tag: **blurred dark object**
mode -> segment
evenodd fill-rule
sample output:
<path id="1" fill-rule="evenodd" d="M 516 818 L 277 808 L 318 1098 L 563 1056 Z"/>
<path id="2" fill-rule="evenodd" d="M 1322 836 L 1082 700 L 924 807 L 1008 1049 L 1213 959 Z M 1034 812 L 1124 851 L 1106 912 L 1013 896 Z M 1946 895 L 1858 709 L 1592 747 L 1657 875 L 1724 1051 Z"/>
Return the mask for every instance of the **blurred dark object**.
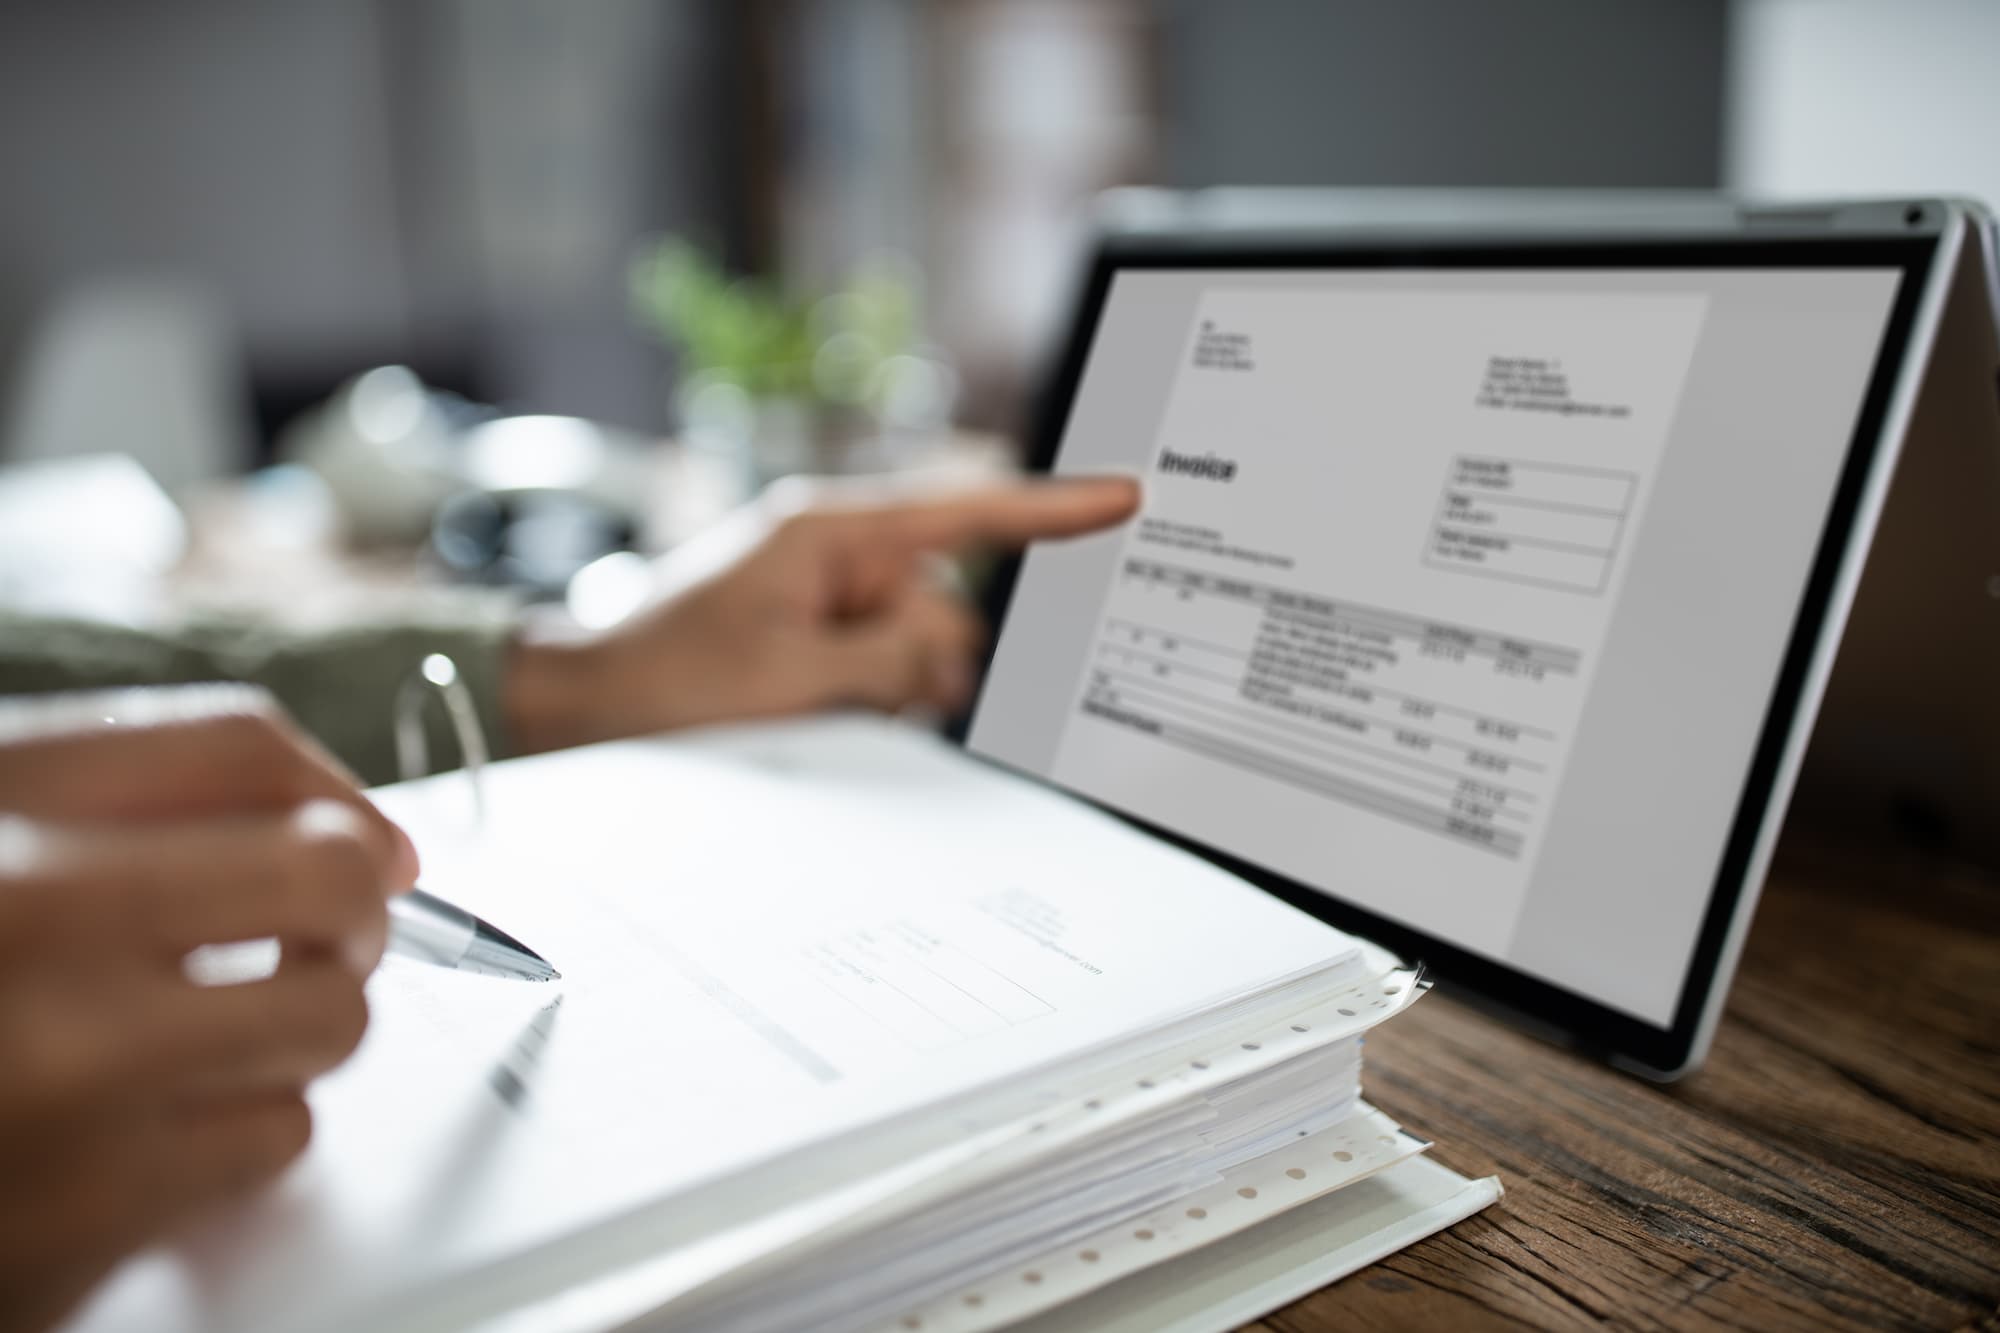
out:
<path id="1" fill-rule="evenodd" d="M 1723 0 L 1520 0 L 1503 6 L 1471 0 L 1403 0 L 1394 4 L 1277 0 L 1221 5 L 1194 0 L 1160 4 L 1159 74 L 1163 148 L 1159 182 L 1181 188 L 1221 185 L 1316 185 L 1714 189 L 1721 183 L 1728 4 Z"/>
<path id="2" fill-rule="evenodd" d="M 528 490 L 504 493 L 467 492 L 449 499 L 439 510 L 431 537 L 433 552 L 451 572 L 473 581 L 520 588 L 539 601 L 561 599 L 576 573 L 609 553 L 631 549 L 637 539 L 634 522 L 590 498 L 573 492 Z"/>
<path id="3" fill-rule="evenodd" d="M 285 429 L 281 455 L 319 479 L 338 511 L 342 534 L 356 546 L 386 548 L 427 543 L 447 571 L 457 578 L 524 589 L 536 597 L 558 597 L 576 571 L 604 555 L 638 545 L 662 489 L 661 440 L 570 416 L 512 415 L 429 387 L 404 366 L 369 369 Z"/>

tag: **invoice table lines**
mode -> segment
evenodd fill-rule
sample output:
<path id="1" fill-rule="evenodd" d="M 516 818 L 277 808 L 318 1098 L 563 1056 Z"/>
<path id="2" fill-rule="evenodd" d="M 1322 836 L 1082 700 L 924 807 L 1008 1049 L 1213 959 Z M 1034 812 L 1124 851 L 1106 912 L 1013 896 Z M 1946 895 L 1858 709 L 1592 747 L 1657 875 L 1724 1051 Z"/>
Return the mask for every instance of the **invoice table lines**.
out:
<path id="1" fill-rule="evenodd" d="M 1510 730 L 1520 735 L 1551 742 L 1557 739 L 1556 733 L 1543 728 L 1388 688 L 1371 681 L 1364 684 L 1349 684 L 1341 693 L 1356 703 L 1366 703 L 1376 697 L 1416 707 L 1403 710 L 1402 718 L 1413 713 L 1440 713 Z M 1168 629 L 1120 616 L 1109 616 L 1105 622 L 1108 627 L 1125 630 L 1135 646 L 1149 636 L 1171 652 L 1187 646 L 1240 663 L 1251 662 L 1253 652 L 1229 648 L 1180 631 Z M 1103 639 L 1099 646 L 1107 646 L 1111 641 Z"/>
<path id="2" fill-rule="evenodd" d="M 1288 719 L 1318 726 L 1337 726 L 1350 722 L 1347 729 L 1365 732 L 1378 727 L 1389 730 L 1405 745 L 1421 744 L 1424 749 L 1440 745 L 1470 754 L 1493 754 L 1491 745 L 1479 745 L 1397 721 L 1360 716 L 1351 717 L 1318 707 L 1309 712 L 1261 697 L 1261 691 L 1240 677 L 1232 678 L 1167 656 L 1108 641 L 1098 644 L 1098 655 L 1119 654 L 1129 660 L 1136 658 L 1158 668 L 1166 668 L 1167 674 L 1191 676 L 1231 687 L 1241 697 L 1288 712 Z M 1415 763 L 1405 757 L 1342 737 L 1325 736 L 1321 739 L 1354 746 L 1382 758 Z M 1507 768 L 1537 773 L 1546 772 L 1546 764 L 1518 756 L 1507 756 Z"/>
<path id="3" fill-rule="evenodd" d="M 1207 726 L 1228 728 L 1241 738 L 1291 750 L 1303 757 L 1341 766 L 1381 780 L 1402 784 L 1424 794 L 1450 800 L 1457 792 L 1425 781 L 1423 773 L 1455 782 L 1460 775 L 1450 770 L 1364 747 L 1354 747 L 1372 759 L 1410 764 L 1417 772 L 1401 773 L 1374 767 L 1349 754 L 1324 749 L 1319 746 L 1336 738 L 1318 737 L 1319 744 L 1293 737 L 1274 736 L 1247 723 L 1258 721 L 1244 709 L 1235 709 L 1118 671 L 1108 672 L 1117 683 L 1111 689 L 1094 691 L 1096 697 L 1109 703 L 1126 703 L 1180 714 L 1183 720 Z M 1531 805 L 1537 799 L 1533 793 L 1492 783 L 1514 799 Z M 1495 812 L 1497 816 L 1526 823 L 1530 817 L 1525 811 L 1505 806 Z"/>
<path id="4" fill-rule="evenodd" d="M 1511 858 L 1518 856 L 1524 841 L 1520 833 L 1494 826 L 1491 822 L 1465 816 L 1354 781 L 1166 718 L 1141 713 L 1090 697 L 1082 705 L 1087 713 L 1132 727 L 1178 747 L 1220 759 L 1310 791 L 1315 791 L 1424 829 L 1454 836 Z"/>
<path id="5" fill-rule="evenodd" d="M 1190 595 L 1201 593 L 1257 604 L 1269 614 L 1282 613 L 1285 618 L 1324 625 L 1326 629 L 1393 639 L 1410 639 L 1422 646 L 1440 646 L 1468 656 L 1482 656 L 1501 662 L 1574 675 L 1581 663 L 1578 651 L 1486 630 L 1306 594 L 1240 578 L 1219 576 L 1155 561 L 1128 559 L 1123 570 L 1126 576 L 1173 587 Z"/>
<path id="6" fill-rule="evenodd" d="M 1552 692 L 1574 689 L 1582 673 L 1581 650 L 1128 554 L 1120 566 L 1122 591 L 1101 626 L 1078 704 L 1084 714 L 1297 789 L 1509 858 L 1520 858 L 1543 818 L 1564 743 L 1543 716 Z M 1495 710 L 1536 718 L 1535 724 L 1503 718 Z"/>

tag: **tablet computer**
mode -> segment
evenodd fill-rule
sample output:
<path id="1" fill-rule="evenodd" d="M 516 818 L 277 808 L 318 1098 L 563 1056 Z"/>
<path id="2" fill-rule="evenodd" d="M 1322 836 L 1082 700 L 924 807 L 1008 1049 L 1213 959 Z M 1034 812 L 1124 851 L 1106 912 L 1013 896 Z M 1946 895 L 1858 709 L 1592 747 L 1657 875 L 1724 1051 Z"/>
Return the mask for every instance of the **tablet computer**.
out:
<path id="1" fill-rule="evenodd" d="M 1670 1078 L 1698 1065 L 1710 1040 L 1880 512 L 1946 293 L 1976 219 L 1955 203 L 1930 201 L 1737 227 L 1573 232 L 1170 230 L 1105 238 L 1095 255 L 1032 448 L 1032 467 L 1057 474 L 1126 471 L 1144 478 L 1143 510 L 1118 532 L 1034 549 L 993 580 L 991 660 L 960 732 L 968 750 L 1088 799 L 1229 868 L 1306 911 L 1428 962 L 1439 976 L 1631 1069 Z"/>

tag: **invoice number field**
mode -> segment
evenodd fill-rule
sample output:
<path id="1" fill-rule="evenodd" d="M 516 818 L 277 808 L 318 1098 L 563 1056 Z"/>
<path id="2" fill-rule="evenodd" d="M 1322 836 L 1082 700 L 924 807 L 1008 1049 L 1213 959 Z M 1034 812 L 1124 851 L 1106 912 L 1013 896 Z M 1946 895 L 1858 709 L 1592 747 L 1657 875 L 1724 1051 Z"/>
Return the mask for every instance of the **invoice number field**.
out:
<path id="1" fill-rule="evenodd" d="M 1432 567 L 1590 594 L 1602 593 L 1607 586 L 1638 488 L 1638 476 L 1629 472 L 1463 455 L 1452 460 L 1426 547 L 1424 562 Z"/>

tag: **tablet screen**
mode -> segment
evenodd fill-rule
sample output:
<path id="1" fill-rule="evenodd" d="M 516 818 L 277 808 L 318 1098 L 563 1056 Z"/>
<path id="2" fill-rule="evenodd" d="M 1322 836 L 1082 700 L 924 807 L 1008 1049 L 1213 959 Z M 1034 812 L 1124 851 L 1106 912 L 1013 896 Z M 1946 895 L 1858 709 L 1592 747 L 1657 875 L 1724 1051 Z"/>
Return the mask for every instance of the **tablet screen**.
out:
<path id="1" fill-rule="evenodd" d="M 1672 1024 L 1904 280 L 1903 266 L 1218 267 L 1195 261 L 1104 270 L 1050 463 L 1056 473 L 1122 470 L 1144 478 L 1143 511 L 1118 533 L 1034 550 L 1020 565 L 966 742 L 970 748 L 1272 875 L 1663 1029 Z"/>

